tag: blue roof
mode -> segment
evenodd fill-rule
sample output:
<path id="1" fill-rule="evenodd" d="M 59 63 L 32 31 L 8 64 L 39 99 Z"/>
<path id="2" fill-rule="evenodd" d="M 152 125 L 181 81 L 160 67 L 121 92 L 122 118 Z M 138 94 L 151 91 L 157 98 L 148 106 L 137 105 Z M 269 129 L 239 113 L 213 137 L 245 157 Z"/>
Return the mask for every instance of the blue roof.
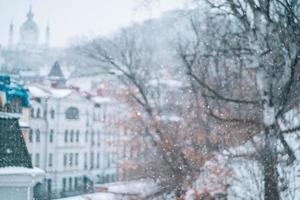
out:
<path id="1" fill-rule="evenodd" d="M 0 75 L 0 91 L 4 92 L 5 93 L 7 102 L 10 103 L 13 98 L 15 97 L 19 97 L 22 101 L 22 106 L 24 107 L 28 107 L 29 105 L 29 97 L 27 92 L 21 85 L 11 81 L 9 76 L 5 75 Z"/>

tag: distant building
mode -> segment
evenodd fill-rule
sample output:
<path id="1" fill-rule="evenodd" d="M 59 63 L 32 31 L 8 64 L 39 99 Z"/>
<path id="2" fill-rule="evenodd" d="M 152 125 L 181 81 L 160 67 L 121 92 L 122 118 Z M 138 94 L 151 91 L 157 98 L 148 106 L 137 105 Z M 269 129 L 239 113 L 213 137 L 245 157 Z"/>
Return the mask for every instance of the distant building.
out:
<path id="1" fill-rule="evenodd" d="M 10 77 L 6 75 L 0 75 L 0 112 L 4 112 L 7 113 L 16 118 L 19 119 L 19 124 L 22 129 L 23 135 L 25 139 L 28 135 L 29 125 L 29 114 L 30 108 L 29 101 L 29 97 L 26 90 L 21 85 L 14 81 L 12 81 Z"/>
<path id="2" fill-rule="evenodd" d="M 49 47 L 50 35 L 50 28 L 48 24 L 45 30 L 45 35 L 44 42 L 40 43 L 39 39 L 40 37 L 40 30 L 37 24 L 34 20 L 34 13 L 32 12 L 32 8 L 30 7 L 28 12 L 26 16 L 27 18 L 25 22 L 22 25 L 19 30 L 20 37 L 19 38 L 19 42 L 14 43 L 15 39 L 15 30 L 13 22 L 10 23 L 9 28 L 9 36 L 8 47 L 11 48 L 16 48 L 28 50 L 34 48 L 44 48 L 44 49 Z"/>
<path id="3" fill-rule="evenodd" d="M 69 196 L 92 191 L 94 183 L 115 181 L 117 178 L 117 172 L 115 158 L 113 151 L 105 143 L 113 143 L 109 140 L 117 139 L 105 128 L 106 118 L 105 101 L 90 97 L 87 93 L 83 93 L 76 89 L 66 88 L 64 75 L 58 62 L 56 62 L 50 71 L 47 78 L 50 84 L 32 84 L 26 85 L 30 95 L 31 112 L 30 117 L 30 130 L 27 145 L 34 166 L 44 169 L 46 173 L 47 191 L 48 197 L 58 197 Z"/>
<path id="4" fill-rule="evenodd" d="M 18 77 L 19 76 L 27 75 L 31 73 L 35 73 L 39 76 L 41 68 L 48 66 L 56 60 L 59 54 L 57 50 L 51 49 L 50 44 L 50 28 L 48 24 L 43 32 L 41 31 L 38 25 L 34 19 L 34 14 L 30 6 L 28 13 L 27 11 L 26 19 L 23 23 L 19 29 L 19 38 L 17 38 L 16 30 L 14 26 L 13 22 L 11 22 L 8 28 L 9 39 L 8 40 L 8 45 L 1 48 L 0 51 L 0 56 L 2 60 L 1 66 L 1 72 L 7 73 Z"/>
<path id="5" fill-rule="evenodd" d="M 51 83 L 51 86 L 54 87 L 65 87 L 66 85 L 66 80 L 61 69 L 60 65 L 58 61 L 56 61 L 50 71 L 48 75 L 48 79 Z"/>

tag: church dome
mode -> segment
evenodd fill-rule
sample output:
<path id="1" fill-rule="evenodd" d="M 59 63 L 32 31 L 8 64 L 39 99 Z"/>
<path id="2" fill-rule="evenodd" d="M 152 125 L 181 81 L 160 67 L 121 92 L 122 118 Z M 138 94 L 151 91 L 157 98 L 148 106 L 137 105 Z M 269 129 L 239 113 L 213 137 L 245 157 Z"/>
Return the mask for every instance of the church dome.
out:
<path id="1" fill-rule="evenodd" d="M 38 32 L 39 30 L 37 24 L 32 20 L 26 20 L 21 27 L 21 32 L 31 31 L 34 32 Z"/>
<path id="2" fill-rule="evenodd" d="M 38 41 L 39 30 L 37 25 L 34 21 L 33 19 L 34 15 L 32 12 L 31 7 L 27 15 L 27 19 L 23 24 L 20 29 L 21 38 L 20 43 L 27 46 L 33 46 L 37 45 Z"/>

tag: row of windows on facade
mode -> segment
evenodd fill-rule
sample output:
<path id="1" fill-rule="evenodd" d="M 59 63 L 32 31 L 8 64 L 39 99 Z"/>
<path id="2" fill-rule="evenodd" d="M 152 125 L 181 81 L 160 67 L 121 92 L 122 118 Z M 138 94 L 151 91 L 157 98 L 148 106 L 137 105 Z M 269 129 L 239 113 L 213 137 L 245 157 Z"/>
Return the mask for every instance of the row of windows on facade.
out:
<path id="1" fill-rule="evenodd" d="M 35 142 L 40 142 L 41 140 L 41 134 L 39 129 L 38 128 L 35 132 Z M 30 129 L 29 134 L 29 142 L 31 142 L 31 144 L 34 140 L 34 133 L 32 129 Z M 49 142 L 52 143 L 53 141 L 54 133 L 55 132 L 51 129 L 49 133 Z"/>
<path id="2" fill-rule="evenodd" d="M 34 108 L 31 108 L 31 117 L 34 118 L 39 118 L 46 117 L 47 113 L 45 109 L 43 114 L 42 116 L 41 110 L 42 109 L 38 108 L 37 107 L 36 114 Z M 55 112 L 52 108 L 50 111 L 50 118 L 53 119 L 55 118 Z"/>
<path id="3" fill-rule="evenodd" d="M 92 147 L 95 143 L 95 133 L 93 130 L 91 133 L 91 140 L 90 138 L 91 142 Z M 100 146 L 100 131 L 98 131 L 97 134 L 97 145 Z M 87 130 L 85 133 L 85 141 L 87 144 L 88 140 L 89 136 L 88 138 L 89 133 Z"/>
<path id="4" fill-rule="evenodd" d="M 74 165 L 74 166 L 78 166 L 79 162 L 78 159 L 79 161 L 79 153 L 68 153 L 70 154 L 65 153 L 64 156 L 64 158 L 63 163 L 65 167 L 68 165 L 71 167 Z"/>
<path id="5" fill-rule="evenodd" d="M 64 137 L 64 142 L 67 143 L 70 141 L 70 143 L 73 143 L 74 142 L 74 138 L 75 136 L 75 140 L 78 144 L 79 140 L 80 134 L 79 130 L 76 131 L 76 134 L 72 129 L 69 133 L 69 130 L 65 130 Z"/>
<path id="6" fill-rule="evenodd" d="M 79 164 L 79 153 L 64 153 L 63 159 L 63 163 L 64 167 L 70 166 L 70 167 L 74 166 L 78 166 Z M 91 152 L 90 155 L 90 169 L 93 169 L 94 167 L 94 156 L 95 156 L 94 152 Z M 88 165 L 87 158 L 88 154 L 86 153 L 84 153 L 84 169 L 88 169 Z M 100 154 L 99 152 L 97 153 L 96 168 L 99 169 L 100 167 Z M 108 167 L 110 167 L 110 164 L 108 164 Z"/>
<path id="7" fill-rule="evenodd" d="M 94 167 L 94 156 L 95 156 L 94 152 L 91 152 L 90 155 L 90 169 L 93 169 Z M 86 153 L 84 153 L 84 169 L 88 169 L 88 161 L 87 163 L 88 159 L 87 161 L 88 154 Z M 96 168 L 99 169 L 100 167 L 100 154 L 99 152 L 97 153 Z"/>
<path id="8" fill-rule="evenodd" d="M 62 183 L 63 187 L 62 187 L 64 192 L 68 190 L 71 191 L 74 189 L 75 190 L 79 188 L 80 187 L 80 183 L 79 183 L 82 178 L 78 177 L 71 177 L 67 178 L 62 178 Z M 67 186 L 67 179 L 68 181 L 68 189 Z M 73 179 L 74 181 L 74 188 L 73 185 Z"/>
<path id="9" fill-rule="evenodd" d="M 65 153 L 63 159 L 64 168 L 65 167 L 70 166 L 70 167 L 79 165 L 79 153 Z M 34 164 L 34 166 L 39 167 L 40 167 L 40 154 L 36 152 L 35 157 L 33 161 L 32 154 L 30 154 L 31 159 Z M 53 155 L 54 154 L 50 153 L 48 155 L 48 167 L 52 167 L 53 165 Z M 90 168 L 93 169 L 94 167 L 94 154 L 95 153 L 91 152 L 90 159 Z M 84 169 L 86 169 L 88 168 L 87 161 L 87 153 L 85 153 L 84 156 Z M 100 168 L 100 153 L 97 153 L 97 161 L 96 168 Z M 110 165 L 107 166 L 110 167 Z"/>
<path id="10" fill-rule="evenodd" d="M 35 155 L 34 162 L 33 159 L 32 154 L 30 154 L 30 157 L 32 161 L 32 164 L 33 162 L 35 167 L 40 167 L 40 155 L 41 154 L 37 153 Z M 52 167 L 53 165 L 53 155 L 54 154 L 50 153 L 48 155 L 48 167 Z"/>
<path id="11" fill-rule="evenodd" d="M 67 143 L 69 142 L 72 143 L 75 141 L 78 143 L 80 140 L 80 133 L 78 129 L 75 133 L 74 130 L 65 130 L 64 137 L 64 142 Z M 40 142 L 41 140 L 41 134 L 39 129 L 38 128 L 35 132 L 35 142 Z M 32 129 L 30 129 L 29 134 L 29 142 L 31 142 L 31 144 L 34 140 L 34 133 Z M 55 132 L 51 129 L 49 133 L 49 142 L 52 143 L 53 141 L 54 133 Z M 95 138 L 95 134 L 96 133 L 92 132 L 91 139 L 92 145 L 94 145 Z M 100 146 L 100 132 L 97 132 L 97 145 Z M 86 131 L 85 136 L 85 142 L 88 142 L 88 131 Z"/>
<path id="12" fill-rule="evenodd" d="M 74 107 L 72 107 L 68 108 L 65 112 L 65 118 L 68 119 L 79 119 L 79 112 L 78 108 Z M 45 109 L 43 114 L 42 116 L 41 110 L 42 109 L 38 108 L 37 107 L 36 114 L 34 108 L 31 108 L 31 117 L 34 118 L 40 118 L 45 117 L 47 116 L 47 112 Z M 55 113 L 54 109 L 51 109 L 50 112 L 50 118 L 53 119 L 55 118 Z"/>
<path id="13" fill-rule="evenodd" d="M 8 103 L 4 104 L 4 102 L 1 96 L 0 97 L 0 111 L 7 112 L 17 113 L 21 113 L 22 111 L 22 99 L 19 97 L 13 97 L 10 104 Z"/>
<path id="14" fill-rule="evenodd" d="M 62 179 L 62 188 L 63 192 L 76 190 L 78 189 L 82 189 L 83 186 L 84 188 L 84 182 L 82 177 L 65 177 L 63 178 Z M 104 182 L 104 183 L 116 181 L 116 175 L 114 174 L 109 174 L 107 175 L 102 177 L 102 182 Z"/>

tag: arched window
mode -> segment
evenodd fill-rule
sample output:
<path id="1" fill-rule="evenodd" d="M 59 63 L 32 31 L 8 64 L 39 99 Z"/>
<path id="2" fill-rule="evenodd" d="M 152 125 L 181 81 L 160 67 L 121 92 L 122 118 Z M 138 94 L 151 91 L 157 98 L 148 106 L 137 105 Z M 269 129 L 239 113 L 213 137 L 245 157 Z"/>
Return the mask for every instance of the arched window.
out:
<path id="1" fill-rule="evenodd" d="M 66 119 L 79 119 L 79 112 L 78 108 L 74 107 L 71 107 L 67 109 L 65 113 Z"/>

